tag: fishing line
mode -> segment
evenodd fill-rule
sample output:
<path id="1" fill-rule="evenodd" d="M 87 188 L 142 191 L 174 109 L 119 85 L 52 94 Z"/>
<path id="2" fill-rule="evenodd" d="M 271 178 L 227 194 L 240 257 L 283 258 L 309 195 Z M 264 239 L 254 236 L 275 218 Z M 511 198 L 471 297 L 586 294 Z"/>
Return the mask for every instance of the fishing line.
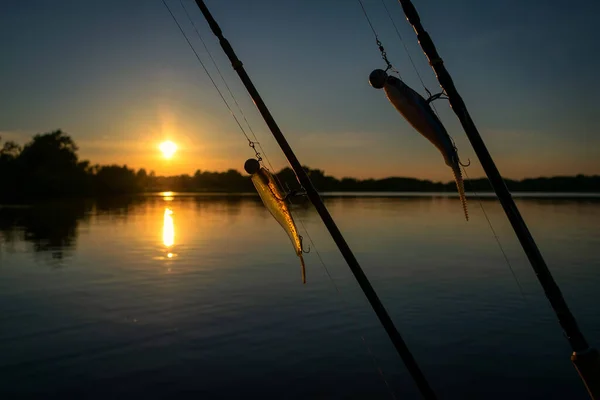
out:
<path id="1" fill-rule="evenodd" d="M 244 113 L 235 96 L 227 83 L 227 82 L 210 51 L 206 43 L 202 37 L 183 2 L 183 0 L 179 0 L 181 6 L 184 10 L 187 17 L 189 21 L 193 27 L 196 34 L 203 46 L 207 53 L 226 88 L 238 109 L 248 128 L 253 137 L 254 141 L 258 146 L 268 165 L 274 173 L 273 167 L 266 153 L 259 142 L 255 133 Z"/>
<path id="2" fill-rule="evenodd" d="M 201 42 L 226 88 L 237 107 L 241 115 L 249 129 L 255 141 L 254 141 L 258 146 L 268 165 L 273 172 L 275 178 L 282 189 L 285 187 L 277 175 L 266 153 L 257 138 L 256 134 L 252 128 L 236 98 L 229 86 L 213 56 L 197 28 L 182 0 L 178 0 L 194 30 L 198 38 Z M 315 247 L 305 226 L 298 215 L 298 217 L 311 243 L 312 247 Z M 324 265 L 320 254 L 318 254 L 322 264 Z M 252 142 L 247 136 L 245 137 L 251 142 Z"/>
<path id="3" fill-rule="evenodd" d="M 404 48 L 405 51 L 411 63 L 413 68 L 417 75 L 423 87 L 431 97 L 431 93 L 426 86 L 419 72 L 405 43 L 400 33 L 386 4 L 385 5 L 385 0 L 380 0 L 383 5 L 390 20 L 399 39 Z"/>
<path id="4" fill-rule="evenodd" d="M 422 85 L 428 96 L 428 102 L 430 102 L 432 108 L 438 118 L 439 118 L 439 114 L 432 100 L 439 98 L 443 94 L 445 94 L 443 87 L 441 93 L 436 95 L 432 95 L 431 91 L 427 87 L 424 82 L 421 75 L 418 70 L 411 55 L 409 50 L 404 41 L 385 2 L 385 0 L 381 0 L 382 5 L 383 5 L 388 16 L 401 43 L 419 80 Z"/>
<path id="5" fill-rule="evenodd" d="M 255 133 L 230 88 L 226 81 L 209 49 L 198 30 L 182 0 L 179 1 L 195 31 L 199 39 L 204 47 L 230 95 L 247 125 L 255 141 L 258 145 L 260 150 L 273 174 L 279 186 L 283 189 L 284 185 L 276 172 L 266 153 L 259 142 Z M 301 224 L 311 244 L 311 248 L 314 248 L 321 263 L 331 278 L 331 276 L 325 265 L 321 256 L 313 242 L 308 231 L 299 215 L 295 214 Z M 293 204 L 290 196 L 289 200 L 290 204 Z"/>
<path id="6" fill-rule="evenodd" d="M 497 244 L 500 250 L 516 284 L 523 300 L 526 301 L 526 299 L 521 285 L 509 259 L 489 218 L 481 200 L 470 181 L 468 174 L 465 167 L 470 165 L 470 160 L 468 164 L 460 164 L 467 179 L 467 183 L 470 187 L 470 191 L 474 194 L 483 212 L 485 218 Z M 434 96 L 432 96 L 431 92 L 427 87 L 424 82 L 421 75 L 418 70 L 407 46 L 403 39 L 401 34 L 384 0 L 381 0 L 381 2 L 407 55 L 413 68 L 420 82 L 424 89 L 428 94 L 431 106 L 437 117 L 439 118 L 439 114 L 432 100 L 435 100 L 445 93 L 443 89 L 441 93 Z M 453 142 L 455 141 L 451 138 Z"/>
<path id="7" fill-rule="evenodd" d="M 165 0 L 161 0 L 165 6 L 192 50 L 217 91 L 248 142 L 250 147 L 254 149 L 255 155 L 259 162 L 263 161 L 260 153 L 254 148 L 257 143 L 259 147 L 273 173 L 274 176 L 281 188 L 283 188 L 283 184 L 277 175 L 271 163 L 257 138 L 255 133 L 231 90 L 206 44 L 195 25 L 190 15 L 182 1 L 180 0 L 180 5 L 184 10 L 198 37 L 202 43 L 211 60 L 227 89 L 231 97 L 237 106 L 249 129 L 255 141 L 252 141 L 244 129 L 214 80 L 185 33 L 176 18 L 167 4 Z"/>
<path id="8" fill-rule="evenodd" d="M 261 153 L 256 153 L 256 156 L 259 162 L 261 162 L 266 169 L 272 171 L 275 179 L 281 188 L 283 189 L 284 187 L 283 183 L 276 172 L 272 164 L 260 142 L 257 138 L 257 136 L 245 115 L 242 108 L 236 99 L 235 95 L 234 95 L 210 51 L 206 43 L 203 39 L 182 0 L 179 0 L 181 6 L 184 10 L 190 23 L 193 27 L 196 34 L 210 58 L 220 77 L 237 107 L 249 130 L 254 140 L 253 142 L 246 136 L 249 142 L 250 147 L 254 148 L 255 143 L 259 148 Z M 266 160 L 267 166 L 265 166 L 261 155 L 263 155 L 265 160 Z"/>
<path id="9" fill-rule="evenodd" d="M 189 21 L 193 27 L 196 34 L 208 55 L 231 97 L 236 105 L 250 132 L 254 140 L 253 142 L 246 136 L 252 148 L 254 144 L 257 144 L 260 150 L 257 154 L 258 161 L 263 163 L 263 166 L 267 167 L 268 170 L 272 171 L 276 181 L 283 190 L 284 186 L 277 174 L 271 162 L 259 141 L 258 142 L 257 136 L 250 124 L 237 100 L 216 62 L 206 43 L 203 39 L 182 0 L 179 0 L 181 6 L 184 10 Z M 260 155 L 264 156 L 267 166 L 265 166 L 261 156 Z"/>
<path id="10" fill-rule="evenodd" d="M 254 142 L 251 140 L 241 124 L 206 67 L 165 0 L 161 0 L 179 29 L 196 58 L 201 65 L 216 90 L 237 124 L 244 136 L 248 141 L 251 147 L 256 143 L 264 153 L 260 144 L 256 139 L 256 136 L 244 115 L 244 118 L 256 141 Z M 301 218 L 297 216 L 299 221 L 318 257 L 337 293 L 342 300 L 341 293 L 333 278 L 325 264 Z M 214 64 L 218 72 L 221 77 L 234 101 L 237 105 L 242 115 L 243 113 L 233 94 L 228 86 L 215 61 L 198 31 L 195 26 L 186 8 L 180 0 L 181 5 L 184 9 L 197 34 Z M 378 365 L 377 361 L 367 342 L 362 334 L 361 339 L 366 346 L 371 356 L 376 368 L 387 387 L 393 399 L 396 399 L 395 395 L 386 379 L 382 369 Z M 281 182 L 274 172 L 275 177 L 283 189 Z M 272 170 L 272 166 L 265 154 L 265 158 Z M 391 67 L 386 57 L 384 58 L 389 65 Z M 260 153 L 256 152 L 257 158 Z M 369 20 L 369 23 L 374 30 Z"/>
<path id="11" fill-rule="evenodd" d="M 520 292 L 522 298 L 524 302 L 526 302 L 526 298 L 521 285 L 517 276 L 508 257 L 492 224 L 489 218 L 481 200 L 474 188 L 474 186 L 471 182 L 470 178 L 467 173 L 466 168 L 462 167 L 464 173 L 467 179 L 467 183 L 470 187 L 470 191 L 474 194 L 483 212 L 484 216 L 493 235 L 499 248 L 512 275 L 514 280 L 516 283 Z"/>
<path id="12" fill-rule="evenodd" d="M 312 247 L 317 255 L 322 266 L 328 277 L 330 282 L 334 288 L 338 297 L 346 308 L 351 309 L 351 308 L 342 295 L 340 290 L 324 261 L 321 255 L 315 245 L 302 219 L 298 215 L 298 219 L 310 242 Z M 385 384 L 393 400 L 397 400 L 395 394 L 387 379 L 383 370 L 379 365 L 378 361 L 366 339 L 361 333 L 360 337 L 368 352 L 372 360 L 374 367 Z"/>
<path id="13" fill-rule="evenodd" d="M 327 275 L 331 281 L 338 294 L 340 293 L 339 289 L 334 281 L 332 276 L 329 271 L 321 255 L 315 245 L 301 217 L 299 216 L 298 215 L 298 220 L 300 223 L 308 238 L 311 245 L 311 249 L 314 249 L 317 256 Z"/>
<path id="14" fill-rule="evenodd" d="M 161 0 L 169 12 L 169 13 L 181 32 L 190 48 L 191 49 L 223 101 L 229 111 L 252 149 L 254 149 L 256 158 L 259 162 L 263 161 L 261 154 L 254 148 L 257 143 L 271 169 L 274 171 L 272 166 L 269 160 L 257 139 L 255 134 L 234 96 L 227 83 L 205 43 L 182 2 L 180 1 L 180 3 L 198 36 L 205 48 L 234 101 L 237 105 L 247 124 L 255 140 L 256 141 L 252 141 L 241 124 L 208 70 L 195 49 L 165 0 Z M 275 173 L 274 174 L 281 187 L 281 182 Z"/>
<path id="15" fill-rule="evenodd" d="M 182 34 L 191 50 L 192 50 L 211 82 L 229 111 L 245 137 L 248 141 L 251 148 L 253 143 L 241 124 L 227 101 L 220 90 L 203 62 L 176 18 L 168 5 L 165 0 L 162 0 L 162 2 L 166 8 Z M 255 150 L 258 158 L 259 153 Z"/>
<path id="16" fill-rule="evenodd" d="M 343 303 L 343 304 L 347 309 L 351 309 L 351 308 L 342 295 L 340 290 L 323 259 L 314 242 L 302 218 L 297 213 L 296 216 L 310 243 L 311 247 L 315 252 L 330 282 L 335 290 L 338 297 Z M 383 370 L 379 365 L 375 356 L 366 340 L 365 336 L 361 334 L 360 337 L 367 350 L 378 373 L 385 384 L 392 398 L 396 400 L 396 396 L 387 379 Z M 364 299 L 365 303 L 366 299 Z"/>
<path id="17" fill-rule="evenodd" d="M 378 41 L 378 36 L 376 30 L 375 30 L 373 25 L 370 20 L 367 13 L 361 0 L 358 0 L 364 15 L 375 37 Z"/>
<path id="18" fill-rule="evenodd" d="M 387 66 L 385 71 L 390 70 L 394 72 L 401 78 L 399 71 L 394 68 L 389 60 L 388 60 L 386 52 L 370 19 L 362 2 L 362 0 L 358 0 L 363 13 L 375 37 L 377 45 L 381 54 L 382 58 L 385 62 Z"/>

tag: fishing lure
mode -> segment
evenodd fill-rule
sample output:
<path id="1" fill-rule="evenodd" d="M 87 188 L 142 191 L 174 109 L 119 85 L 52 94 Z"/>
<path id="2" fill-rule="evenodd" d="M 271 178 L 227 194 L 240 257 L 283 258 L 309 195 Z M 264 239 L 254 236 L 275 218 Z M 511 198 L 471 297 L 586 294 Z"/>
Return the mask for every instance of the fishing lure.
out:
<path id="1" fill-rule="evenodd" d="M 460 163 L 456 148 L 453 142 L 442 123 L 430 107 L 429 102 L 399 79 L 393 76 L 389 76 L 386 72 L 380 69 L 376 69 L 370 74 L 369 79 L 371 86 L 377 89 L 383 88 L 388 99 L 406 120 L 422 135 L 426 138 L 440 151 L 444 158 L 446 165 L 452 169 L 454 177 L 466 218 L 468 222 L 468 212 L 463 180 L 460 167 Z"/>
<path id="2" fill-rule="evenodd" d="M 286 202 L 286 197 L 282 195 L 276 182 L 273 176 L 269 171 L 262 167 L 256 159 L 249 159 L 244 163 L 244 168 L 251 176 L 251 180 L 262 200 L 265 206 L 276 220 L 282 227 L 288 235 L 300 260 L 301 265 L 302 281 L 306 284 L 306 278 L 305 265 L 303 257 L 302 237 L 300 236 L 290 211 Z"/>

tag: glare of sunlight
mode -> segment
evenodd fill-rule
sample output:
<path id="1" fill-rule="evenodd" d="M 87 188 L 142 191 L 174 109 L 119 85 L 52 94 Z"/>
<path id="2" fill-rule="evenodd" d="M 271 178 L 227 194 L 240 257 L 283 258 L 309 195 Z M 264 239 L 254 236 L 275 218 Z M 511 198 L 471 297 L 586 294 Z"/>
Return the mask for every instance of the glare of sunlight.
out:
<path id="1" fill-rule="evenodd" d="M 173 217 L 172 216 L 173 213 L 171 209 L 165 208 L 164 214 L 163 231 L 163 242 L 166 247 L 170 247 L 173 246 L 175 237 Z"/>
<path id="2" fill-rule="evenodd" d="M 168 140 L 163 142 L 159 145 L 159 148 L 165 158 L 168 159 L 172 158 L 175 153 L 177 150 L 177 145 L 173 142 Z"/>
<path id="3" fill-rule="evenodd" d="M 169 191 L 165 192 L 161 192 L 160 194 L 163 198 L 163 200 L 168 201 L 172 201 L 174 198 L 174 194 L 172 191 Z"/>

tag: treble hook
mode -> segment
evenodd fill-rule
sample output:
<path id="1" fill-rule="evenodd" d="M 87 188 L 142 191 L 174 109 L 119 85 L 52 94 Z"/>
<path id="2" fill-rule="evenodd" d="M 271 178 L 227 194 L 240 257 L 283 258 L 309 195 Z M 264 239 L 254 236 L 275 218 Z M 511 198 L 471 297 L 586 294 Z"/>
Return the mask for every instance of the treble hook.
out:
<path id="1" fill-rule="evenodd" d="M 426 91 L 428 96 L 430 96 L 427 98 L 431 99 L 432 98 L 432 94 L 427 87 L 424 86 L 425 91 Z M 429 100 L 425 101 L 428 103 L 431 101 Z"/>
<path id="2" fill-rule="evenodd" d="M 428 104 L 439 99 L 448 99 L 448 97 L 443 97 L 444 93 L 445 92 L 441 92 L 434 95 L 432 95 L 430 91 L 426 88 L 425 89 L 430 97 L 426 100 L 427 105 Z"/>
<path id="3" fill-rule="evenodd" d="M 463 164 L 460 160 L 459 158 L 459 164 L 463 167 L 468 167 L 472 164 L 471 163 L 470 159 L 468 159 L 468 163 L 467 164 Z"/>
<path id="4" fill-rule="evenodd" d="M 465 164 L 464 165 L 461 161 L 459 156 L 458 155 L 458 150 L 456 146 L 454 144 L 454 149 L 456 152 L 456 156 L 458 160 L 457 160 L 460 166 L 465 167 L 465 168 L 470 166 L 471 164 L 471 163 L 470 159 L 466 159 L 469 161 Z"/>
<path id="5" fill-rule="evenodd" d="M 471 163 L 470 159 L 466 159 L 468 160 L 468 163 L 467 164 L 463 164 L 458 156 L 458 149 L 452 136 L 449 135 L 449 136 L 451 140 L 458 159 L 458 163 L 463 167 L 468 167 L 472 164 Z"/>
<path id="6" fill-rule="evenodd" d="M 284 202 L 288 202 L 291 197 L 304 196 L 306 196 L 306 192 L 300 192 L 297 190 L 293 189 L 286 193 L 286 195 L 282 198 L 277 195 L 273 190 L 269 188 L 269 191 L 270 189 L 272 195 L 277 199 Z"/>
<path id="7" fill-rule="evenodd" d="M 307 193 L 305 189 L 303 187 L 302 190 L 294 190 L 289 194 L 292 194 L 297 197 L 306 196 L 307 196 Z"/>
<path id="8" fill-rule="evenodd" d="M 303 253 L 307 254 L 310 253 L 311 249 L 309 244 L 308 249 L 309 250 L 305 250 L 304 248 L 303 241 L 303 236 L 299 235 L 300 242 L 300 246 Z"/>
<path id="9" fill-rule="evenodd" d="M 306 195 L 306 191 L 300 192 L 299 190 L 293 189 L 289 189 L 289 185 L 288 187 L 288 192 L 282 200 L 286 201 L 291 197 L 295 197 L 304 196 Z"/>

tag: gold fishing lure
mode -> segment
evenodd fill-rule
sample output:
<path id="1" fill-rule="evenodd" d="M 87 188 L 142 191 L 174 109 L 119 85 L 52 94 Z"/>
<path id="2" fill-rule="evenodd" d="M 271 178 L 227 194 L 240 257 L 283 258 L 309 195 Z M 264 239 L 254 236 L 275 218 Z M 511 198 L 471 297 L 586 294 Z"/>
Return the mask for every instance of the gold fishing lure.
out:
<path id="1" fill-rule="evenodd" d="M 302 281 L 306 284 L 306 279 L 305 264 L 303 258 L 302 238 L 299 233 L 285 199 L 280 190 L 273 176 L 269 171 L 262 167 L 256 159 L 248 159 L 245 163 L 244 168 L 251 176 L 251 180 L 255 187 L 265 206 L 276 220 L 282 227 L 288 235 L 300 260 L 301 265 Z"/>

